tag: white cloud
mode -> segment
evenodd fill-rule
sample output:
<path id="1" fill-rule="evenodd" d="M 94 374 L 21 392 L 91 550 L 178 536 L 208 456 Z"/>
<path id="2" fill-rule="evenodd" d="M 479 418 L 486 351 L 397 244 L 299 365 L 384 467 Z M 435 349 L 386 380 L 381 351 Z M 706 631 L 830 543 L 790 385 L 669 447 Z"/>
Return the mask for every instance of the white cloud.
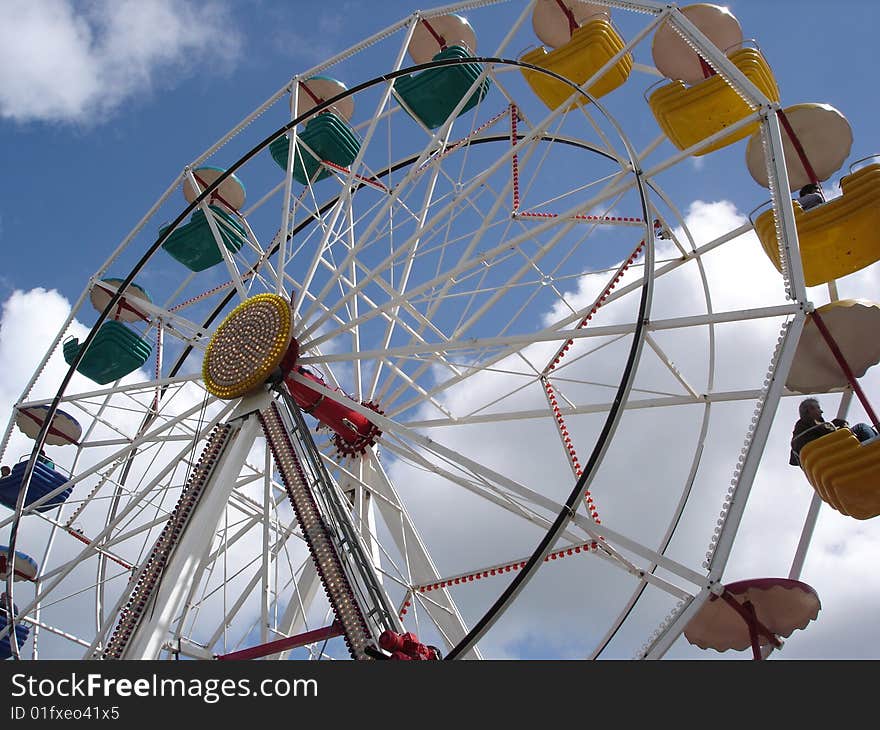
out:
<path id="1" fill-rule="evenodd" d="M 0 405 L 11 407 L 21 393 L 70 311 L 70 303 L 55 290 L 38 288 L 27 292 L 16 290 L 3 305 L 2 329 L 0 333 L 0 366 L 3 372 L 3 378 L 0 382 Z M 52 395 L 43 384 L 54 379 L 59 380 L 67 366 L 57 357 L 50 365 L 45 376 L 36 388 L 35 397 L 48 397 Z M 80 325 L 75 325 L 71 333 L 81 338 L 86 330 Z"/>
<path id="2" fill-rule="evenodd" d="M 158 82 L 169 85 L 204 68 L 214 72 L 235 61 L 241 41 L 224 3 L 214 2 L 197 6 L 190 2 L 119 0 L 100 0 L 86 4 L 62 0 L 9 0 L 0 5 L 0 116 L 19 122 L 43 121 L 96 122 L 135 95 L 142 95 Z"/>

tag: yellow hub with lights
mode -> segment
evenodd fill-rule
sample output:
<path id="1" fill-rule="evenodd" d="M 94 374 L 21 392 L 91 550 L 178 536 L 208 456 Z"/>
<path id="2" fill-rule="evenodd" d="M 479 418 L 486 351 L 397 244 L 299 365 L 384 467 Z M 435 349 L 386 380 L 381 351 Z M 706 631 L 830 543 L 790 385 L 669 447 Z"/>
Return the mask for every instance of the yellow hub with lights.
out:
<path id="1" fill-rule="evenodd" d="M 229 400 L 243 395 L 265 382 L 281 361 L 289 345 L 292 327 L 290 306 L 283 297 L 273 294 L 259 294 L 239 304 L 222 322 L 211 338 L 203 362 L 202 373 L 205 386 L 210 393 L 222 399 Z"/>

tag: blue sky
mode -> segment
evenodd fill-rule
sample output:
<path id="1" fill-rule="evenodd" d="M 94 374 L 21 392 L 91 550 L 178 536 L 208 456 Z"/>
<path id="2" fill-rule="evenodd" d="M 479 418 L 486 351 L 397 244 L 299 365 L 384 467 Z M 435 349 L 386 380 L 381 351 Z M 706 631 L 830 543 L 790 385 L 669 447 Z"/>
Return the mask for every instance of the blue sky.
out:
<path id="1" fill-rule="evenodd" d="M 55 289 L 67 300 L 74 300 L 86 286 L 87 280 L 183 168 L 295 75 L 408 15 L 414 8 L 405 2 L 282 2 L 233 0 L 212 2 L 21 2 L 7 0 L 0 5 L 0 205 L 0 302 L 16 291 Z M 727 5 L 742 24 L 746 38 L 756 38 L 779 82 L 784 106 L 811 101 L 829 103 L 848 117 L 855 139 L 848 163 L 878 151 L 875 134 L 878 105 L 875 90 L 877 4 L 866 0 L 846 0 L 833 6 L 812 0 L 737 0 Z M 695 201 L 728 201 L 745 214 L 770 196 L 743 174 L 743 141 L 699 160 L 680 165 L 668 182 L 668 190 L 683 211 Z M 657 131 L 642 95 L 653 79 L 636 74 L 613 99 L 613 113 L 623 120 L 639 119 L 654 135 Z M 394 59 L 371 55 L 361 67 L 348 66 L 342 80 L 350 86 L 391 69 Z M 482 27 L 475 21 L 479 51 L 489 53 L 505 26 Z M 540 641 L 528 636 L 507 647 L 511 654 L 542 655 Z M 803 650 L 802 656 L 834 654 L 833 631 Z M 492 17 L 512 20 L 523 6 L 513 2 Z M 783 416 L 778 433 L 782 449 L 791 426 Z M 617 10 L 615 17 L 625 37 L 631 20 Z M 646 44 L 640 45 L 637 61 L 650 62 Z M 864 534 L 877 543 L 877 527 L 867 524 Z M 879 639 L 864 651 L 880 657 Z M 827 538 L 827 552 L 837 550 L 836 537 Z M 684 648 L 680 654 L 693 657 L 697 652 Z"/>

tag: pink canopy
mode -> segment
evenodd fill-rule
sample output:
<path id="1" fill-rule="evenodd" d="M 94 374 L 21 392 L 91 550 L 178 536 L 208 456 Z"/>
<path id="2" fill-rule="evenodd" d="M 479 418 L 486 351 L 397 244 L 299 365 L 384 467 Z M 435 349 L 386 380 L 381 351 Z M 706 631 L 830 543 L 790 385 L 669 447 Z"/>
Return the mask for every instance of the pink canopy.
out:
<path id="1" fill-rule="evenodd" d="M 821 607 L 818 595 L 812 587 L 797 580 L 782 578 L 759 578 L 727 584 L 723 595 L 712 595 L 685 629 L 684 634 L 689 642 L 703 649 L 711 648 L 723 652 L 729 649 L 742 650 L 770 645 L 779 646 L 781 642 L 775 637 L 788 637 L 797 629 L 803 629 L 812 620 L 816 618 Z"/>

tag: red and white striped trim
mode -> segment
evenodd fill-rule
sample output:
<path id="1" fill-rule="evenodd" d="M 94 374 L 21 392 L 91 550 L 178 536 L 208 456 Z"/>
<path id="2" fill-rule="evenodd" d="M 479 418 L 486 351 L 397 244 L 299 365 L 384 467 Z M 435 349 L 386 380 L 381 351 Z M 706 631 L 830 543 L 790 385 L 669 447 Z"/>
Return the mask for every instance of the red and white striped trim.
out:
<path id="1" fill-rule="evenodd" d="M 515 182 L 515 189 L 517 192 L 517 196 L 515 200 L 514 217 L 518 219 L 526 218 L 545 219 L 557 219 L 599 223 L 613 225 L 641 226 L 645 223 L 644 219 L 636 217 L 605 216 L 578 214 L 567 216 L 561 216 L 555 213 L 537 212 L 520 212 L 517 210 L 518 206 L 518 186 Z"/>
<path id="2" fill-rule="evenodd" d="M 507 563 L 501 564 L 475 571 L 447 577 L 435 582 L 412 586 L 412 592 L 425 593 L 490 577 L 506 573 L 514 572 L 521 569 L 526 565 L 527 559 L 522 559 Z M 545 562 L 560 559 L 577 554 L 598 550 L 598 543 L 591 540 L 564 548 L 550 553 L 544 558 Z M 405 600 L 402 608 L 403 612 L 410 604 L 409 600 Z"/>

